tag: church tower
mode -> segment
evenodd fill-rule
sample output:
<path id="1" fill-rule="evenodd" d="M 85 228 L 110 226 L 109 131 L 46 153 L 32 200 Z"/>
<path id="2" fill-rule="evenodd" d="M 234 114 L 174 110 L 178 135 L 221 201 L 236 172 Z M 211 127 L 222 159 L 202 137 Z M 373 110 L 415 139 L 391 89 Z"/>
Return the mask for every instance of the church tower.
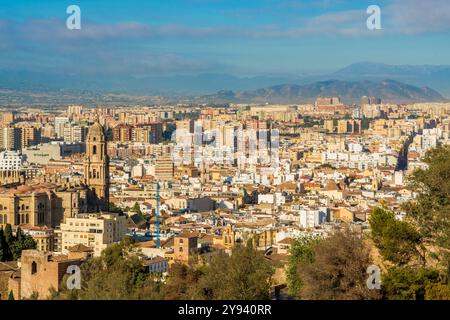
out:
<path id="1" fill-rule="evenodd" d="M 86 141 L 86 155 L 84 165 L 85 182 L 90 188 L 92 192 L 92 196 L 88 198 L 88 208 L 91 210 L 108 210 L 109 202 L 109 159 L 107 153 L 107 144 L 104 129 L 99 122 L 95 122 L 89 129 Z"/>

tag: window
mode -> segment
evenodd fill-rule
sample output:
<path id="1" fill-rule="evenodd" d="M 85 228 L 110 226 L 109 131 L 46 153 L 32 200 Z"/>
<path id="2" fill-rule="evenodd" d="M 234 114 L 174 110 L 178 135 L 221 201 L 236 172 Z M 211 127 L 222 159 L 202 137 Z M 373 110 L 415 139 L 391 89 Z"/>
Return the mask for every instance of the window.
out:
<path id="1" fill-rule="evenodd" d="M 97 153 L 97 147 L 98 146 L 94 145 L 92 150 L 94 151 L 92 151 L 93 155 L 96 155 Z"/>
<path id="2" fill-rule="evenodd" d="M 31 274 L 36 274 L 37 272 L 37 264 L 34 260 L 31 265 Z"/>

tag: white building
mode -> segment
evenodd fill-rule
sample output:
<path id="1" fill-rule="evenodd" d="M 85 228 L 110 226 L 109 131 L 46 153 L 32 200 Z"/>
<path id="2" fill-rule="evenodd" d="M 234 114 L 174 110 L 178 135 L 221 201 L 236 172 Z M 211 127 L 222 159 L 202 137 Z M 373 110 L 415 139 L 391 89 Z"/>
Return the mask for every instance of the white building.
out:
<path id="1" fill-rule="evenodd" d="M 94 249 L 94 256 L 100 256 L 101 252 L 109 246 L 120 241 L 125 236 L 127 229 L 127 224 L 126 217 L 115 213 L 109 213 L 105 214 L 80 214 L 76 217 L 72 218 L 67 218 L 65 223 L 61 223 L 61 252 L 66 255 L 69 251 L 69 248 L 77 244 L 81 244 Z"/>
<path id="2" fill-rule="evenodd" d="M 149 271 L 151 273 L 160 273 L 164 274 L 168 272 L 169 265 L 167 259 L 160 257 L 156 257 L 145 261 L 145 265 L 148 265 Z"/>
<path id="3" fill-rule="evenodd" d="M 301 209 L 299 212 L 299 225 L 304 228 L 314 228 L 326 222 L 327 218 L 327 214 L 326 209 Z"/>
<path id="4" fill-rule="evenodd" d="M 0 152 L 0 171 L 15 171 L 20 170 L 25 161 L 25 156 L 16 151 L 2 151 L 4 152 Z"/>
<path id="5" fill-rule="evenodd" d="M 258 204 L 263 204 L 263 203 L 267 204 L 280 205 L 284 204 L 286 200 L 285 197 L 286 196 L 283 196 L 281 192 L 275 192 L 277 193 L 269 194 L 259 194 L 258 197 Z"/>
<path id="6" fill-rule="evenodd" d="M 58 139 L 59 138 L 63 138 L 64 136 L 64 129 L 65 125 L 69 123 L 69 118 L 67 117 L 55 117 L 54 120 L 55 133 Z"/>

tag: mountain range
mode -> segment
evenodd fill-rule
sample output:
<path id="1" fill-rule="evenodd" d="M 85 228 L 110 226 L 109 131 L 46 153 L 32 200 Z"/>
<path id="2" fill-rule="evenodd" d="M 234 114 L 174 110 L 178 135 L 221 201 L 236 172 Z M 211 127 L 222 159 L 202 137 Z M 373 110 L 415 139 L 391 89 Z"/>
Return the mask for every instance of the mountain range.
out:
<path id="1" fill-rule="evenodd" d="M 441 94 L 434 90 L 427 87 L 418 87 L 391 80 L 384 80 L 379 82 L 375 82 L 366 80 L 358 81 L 327 80 L 304 85 L 287 84 L 272 86 L 255 90 L 243 91 L 235 93 L 231 91 L 220 91 L 216 94 L 203 96 L 205 103 L 210 102 L 222 102 L 269 103 L 300 103 L 313 102 L 317 97 L 334 96 L 339 96 L 346 103 L 350 104 L 359 102 L 360 97 L 365 96 L 372 96 L 380 98 L 386 102 L 395 102 L 399 103 L 433 101 L 444 101 L 445 99 Z"/>
<path id="2" fill-rule="evenodd" d="M 441 101 L 450 96 L 450 66 L 416 65 L 391 65 L 369 62 L 360 62 L 348 66 L 333 73 L 320 75 L 238 77 L 226 74 L 181 75 L 136 77 L 128 75 L 114 76 L 109 75 L 99 76 L 56 74 L 37 72 L 0 70 L 0 90 L 11 92 L 20 92 L 19 96 L 31 93 L 42 93 L 57 96 L 57 92 L 77 92 L 72 95 L 84 94 L 97 97 L 95 101 L 102 102 L 102 96 L 107 95 L 111 98 L 111 94 L 145 97 L 158 96 L 158 100 L 170 101 L 175 98 L 196 102 L 276 102 L 291 103 L 310 102 L 318 96 L 339 96 L 348 103 L 357 102 L 362 95 L 379 97 L 386 101 L 406 102 L 417 101 Z M 5 104 L 4 96 L 0 95 L 0 103 Z"/>

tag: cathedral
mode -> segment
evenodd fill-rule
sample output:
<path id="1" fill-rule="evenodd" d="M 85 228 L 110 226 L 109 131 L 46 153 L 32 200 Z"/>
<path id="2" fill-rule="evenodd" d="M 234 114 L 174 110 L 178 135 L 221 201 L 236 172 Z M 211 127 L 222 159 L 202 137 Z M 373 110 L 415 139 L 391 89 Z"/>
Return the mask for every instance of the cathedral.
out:
<path id="1" fill-rule="evenodd" d="M 7 187 L 0 187 L 0 226 L 4 226 L 8 223 L 15 225 L 46 226 L 54 228 L 58 226 L 68 218 L 73 218 L 79 213 L 97 213 L 108 210 L 109 204 L 109 159 L 107 153 L 107 143 L 104 129 L 100 123 L 96 122 L 90 127 L 86 141 L 86 153 L 84 159 L 84 176 L 82 180 L 62 181 L 57 177 L 42 176 L 39 180 L 31 181 L 13 188 Z"/>

